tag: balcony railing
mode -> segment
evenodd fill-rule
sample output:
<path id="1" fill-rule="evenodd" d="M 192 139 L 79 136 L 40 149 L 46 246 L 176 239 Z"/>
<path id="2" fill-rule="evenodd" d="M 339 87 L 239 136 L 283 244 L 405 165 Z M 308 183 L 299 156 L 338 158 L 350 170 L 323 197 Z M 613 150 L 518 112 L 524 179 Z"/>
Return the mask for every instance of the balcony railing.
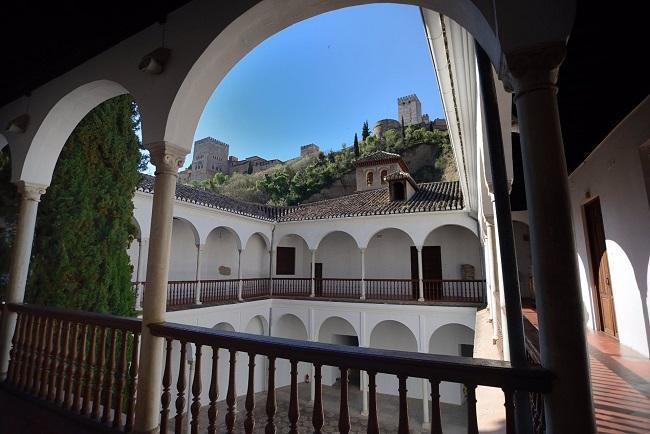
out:
<path id="1" fill-rule="evenodd" d="M 481 385 L 501 388 L 505 397 L 507 433 L 515 433 L 513 396 L 516 391 L 525 391 L 541 398 L 551 387 L 552 375 L 541 367 L 513 368 L 509 362 L 345 346 L 231 332 L 171 323 L 149 325 L 151 333 L 166 340 L 165 359 L 162 388 L 161 432 L 168 432 L 171 413 L 171 386 L 176 384 L 174 432 L 183 432 L 186 400 L 192 401 L 188 417 L 195 433 L 202 412 L 207 411 L 208 432 L 216 432 L 218 419 L 224 420 L 227 431 L 232 433 L 237 417 L 244 417 L 245 432 L 252 433 L 256 424 L 265 425 L 266 432 L 276 432 L 276 424 L 282 417 L 289 421 L 290 432 L 296 432 L 299 419 L 298 362 L 313 364 L 315 396 L 311 418 L 314 432 L 320 432 L 324 422 L 321 370 L 324 365 L 338 368 L 344 380 L 351 370 L 365 371 L 368 377 L 368 433 L 379 433 L 377 406 L 377 374 L 388 374 L 398 378 L 399 414 L 395 416 L 399 422 L 398 432 L 409 432 L 408 402 L 406 385 L 408 377 L 428 380 L 431 388 L 431 433 L 443 433 L 438 387 L 442 381 L 464 384 L 467 394 L 467 431 L 477 433 L 476 387 Z M 10 391 L 48 402 L 72 417 L 81 418 L 117 432 L 132 432 L 134 421 L 141 322 L 137 319 L 8 303 L 5 308 L 17 314 L 17 324 L 13 338 L 8 376 L 3 385 Z M 265 356 L 268 360 L 266 416 L 257 421 L 255 417 L 255 356 Z M 278 359 L 289 360 L 290 389 L 288 414 L 277 414 L 275 379 Z M 237 352 L 248 356 L 247 390 L 244 411 L 237 415 L 236 392 Z M 339 404 L 339 432 L 350 432 L 348 381 L 341 381 Z M 219 385 L 217 367 L 219 349 L 228 350 L 229 370 L 227 385 Z M 188 385 L 185 359 L 190 343 L 194 344 L 194 374 Z M 210 367 L 210 384 L 202 384 L 202 363 Z M 224 396 L 227 407 L 225 414 L 217 415 L 216 405 Z M 202 348 L 210 348 L 212 353 L 210 361 L 202 357 Z M 205 386 L 209 391 L 207 401 L 201 402 L 201 391 Z"/>
<path id="2" fill-rule="evenodd" d="M 242 279 L 187 281 L 168 281 L 168 307 L 179 307 L 205 303 L 237 302 L 239 300 L 272 296 L 285 297 L 311 297 L 313 288 L 313 296 L 317 298 L 336 299 L 362 299 L 363 288 L 365 284 L 365 298 L 370 300 L 401 301 L 419 301 L 419 279 L 365 279 L 331 278 L 314 279 L 308 278 L 248 278 Z M 486 280 L 426 280 L 422 281 L 423 291 L 423 301 L 430 302 L 468 303 L 473 305 L 486 303 Z M 136 296 L 136 309 L 140 310 L 145 284 L 142 282 L 134 282 L 133 286 Z"/>

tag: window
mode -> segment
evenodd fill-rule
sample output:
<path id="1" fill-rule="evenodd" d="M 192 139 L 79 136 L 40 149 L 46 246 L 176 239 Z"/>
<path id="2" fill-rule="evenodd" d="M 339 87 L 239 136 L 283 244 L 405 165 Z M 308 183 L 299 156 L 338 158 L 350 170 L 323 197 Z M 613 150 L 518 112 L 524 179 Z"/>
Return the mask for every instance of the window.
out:
<path id="1" fill-rule="evenodd" d="M 367 173 L 366 178 L 366 183 L 368 187 L 369 187 L 373 185 L 373 171 L 372 173 L 371 171 Z"/>
<path id="2" fill-rule="evenodd" d="M 276 256 L 276 275 L 295 275 L 295 247 L 277 247 Z"/>
<path id="3" fill-rule="evenodd" d="M 393 182 L 390 189 L 391 189 L 391 200 L 394 201 L 401 201 L 405 200 L 405 184 L 402 182 Z"/>
<path id="4" fill-rule="evenodd" d="M 380 174 L 381 180 L 381 184 L 384 185 L 385 185 L 387 181 L 386 182 L 386 178 L 388 174 L 386 169 L 382 170 Z"/>

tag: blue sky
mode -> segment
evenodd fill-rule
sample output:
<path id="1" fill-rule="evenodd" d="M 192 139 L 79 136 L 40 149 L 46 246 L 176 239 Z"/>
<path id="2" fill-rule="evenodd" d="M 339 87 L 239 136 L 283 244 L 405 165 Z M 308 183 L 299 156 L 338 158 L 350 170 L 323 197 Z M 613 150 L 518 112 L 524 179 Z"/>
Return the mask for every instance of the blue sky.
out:
<path id="1" fill-rule="evenodd" d="M 422 110 L 433 118 L 444 115 L 418 7 L 383 4 L 347 8 L 321 15 L 296 24 L 262 42 L 234 67 L 216 89 L 205 108 L 195 134 L 195 140 L 211 136 L 230 144 L 230 154 L 242 158 L 254 155 L 285 160 L 298 156 L 301 144 L 316 143 L 322 150 L 339 149 L 342 143 L 352 144 L 355 131 L 360 134 L 362 123 L 368 119 L 371 128 L 375 120 L 397 117 L 396 97 L 416 93 L 422 103 Z M 186 166 L 191 163 L 191 154 L 186 160 Z"/>

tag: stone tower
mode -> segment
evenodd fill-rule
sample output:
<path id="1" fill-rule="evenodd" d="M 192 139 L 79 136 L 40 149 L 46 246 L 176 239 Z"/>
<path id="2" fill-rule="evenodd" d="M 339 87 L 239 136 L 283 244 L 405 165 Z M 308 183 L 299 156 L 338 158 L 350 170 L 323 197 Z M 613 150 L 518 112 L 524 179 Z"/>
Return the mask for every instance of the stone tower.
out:
<path id="1" fill-rule="evenodd" d="M 398 105 L 398 121 L 404 122 L 404 126 L 416 125 L 422 123 L 422 115 L 421 104 L 418 98 L 415 94 L 399 97 L 397 101 Z"/>
<path id="2" fill-rule="evenodd" d="M 212 178 L 216 172 L 228 173 L 228 167 L 229 145 L 211 137 L 206 137 L 195 142 L 191 170 L 190 181 L 200 181 Z"/>

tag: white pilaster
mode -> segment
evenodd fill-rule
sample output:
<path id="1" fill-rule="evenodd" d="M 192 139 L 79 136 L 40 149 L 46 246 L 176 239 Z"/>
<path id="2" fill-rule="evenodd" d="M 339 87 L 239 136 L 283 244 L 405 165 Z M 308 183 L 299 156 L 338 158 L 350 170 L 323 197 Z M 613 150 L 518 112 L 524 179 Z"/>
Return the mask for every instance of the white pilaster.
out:
<path id="1" fill-rule="evenodd" d="M 238 249 L 238 300 L 241 301 L 243 300 L 243 282 L 242 278 L 241 261 L 241 257 L 242 249 Z"/>
<path id="2" fill-rule="evenodd" d="M 315 297 L 315 269 L 316 253 L 316 249 L 312 249 L 311 252 L 311 292 L 310 297 Z"/>
<path id="3" fill-rule="evenodd" d="M 360 248 L 361 256 L 361 299 L 364 300 L 366 299 L 366 282 L 365 277 L 366 279 L 365 266 L 365 253 L 366 249 L 364 248 Z"/>
<path id="4" fill-rule="evenodd" d="M 197 244 L 197 256 L 195 278 L 196 283 L 195 294 L 195 304 L 201 304 L 201 278 L 202 260 L 205 244 Z"/>
<path id="5" fill-rule="evenodd" d="M 423 246 L 416 246 L 418 258 L 418 284 L 419 294 L 418 301 L 423 302 L 424 300 L 423 276 L 423 267 L 422 252 Z"/>

